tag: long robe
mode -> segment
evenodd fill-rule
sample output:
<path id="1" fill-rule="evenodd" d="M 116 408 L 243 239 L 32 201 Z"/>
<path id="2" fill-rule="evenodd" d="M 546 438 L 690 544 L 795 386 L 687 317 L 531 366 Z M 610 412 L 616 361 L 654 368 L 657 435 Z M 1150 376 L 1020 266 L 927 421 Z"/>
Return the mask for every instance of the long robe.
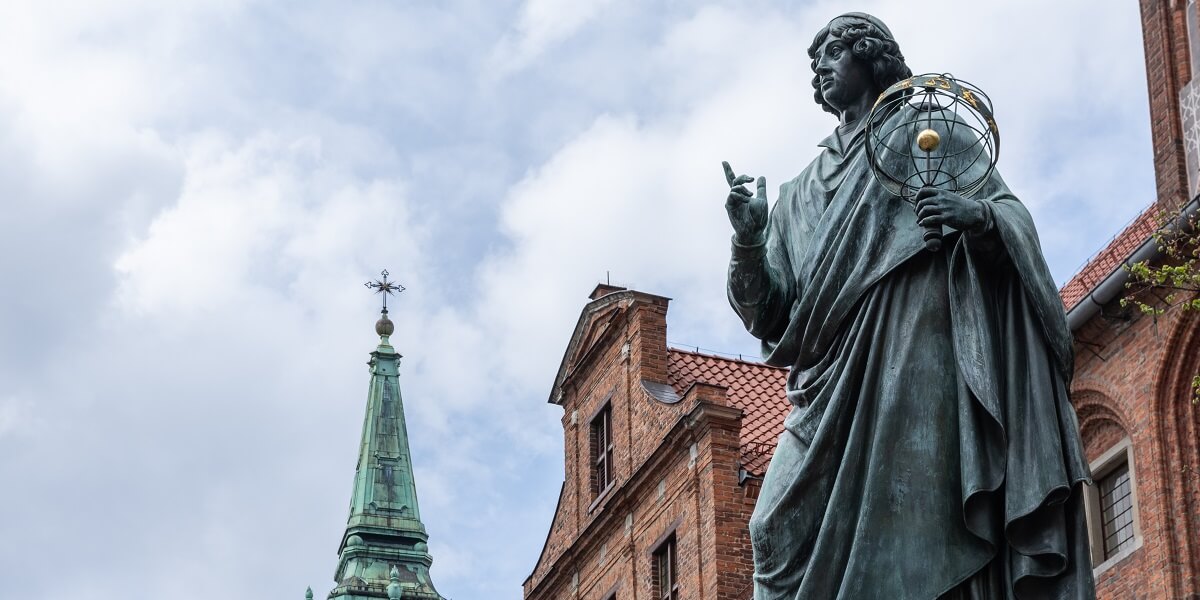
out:
<path id="1" fill-rule="evenodd" d="M 734 246 L 729 273 L 729 299 L 750 332 L 762 340 L 766 363 L 790 367 L 786 394 L 793 407 L 765 476 L 750 525 L 755 564 L 755 600 L 1095 598 L 1080 487 L 1090 480 L 1068 394 L 1073 362 L 1070 333 L 1029 214 L 996 173 L 975 196 L 992 212 L 990 229 L 978 235 L 948 231 L 942 252 L 926 252 L 912 207 L 885 190 L 871 175 L 861 130 L 844 142 L 836 133 L 822 143 L 824 150 L 799 176 L 783 185 L 770 217 L 764 246 Z"/>

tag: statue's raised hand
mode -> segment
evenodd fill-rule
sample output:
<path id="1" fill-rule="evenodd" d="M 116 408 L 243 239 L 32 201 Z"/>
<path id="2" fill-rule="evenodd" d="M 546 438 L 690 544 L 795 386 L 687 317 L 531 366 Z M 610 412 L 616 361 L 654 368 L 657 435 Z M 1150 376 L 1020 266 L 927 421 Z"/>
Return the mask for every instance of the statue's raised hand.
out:
<path id="1" fill-rule="evenodd" d="M 728 162 L 723 162 L 724 171 L 730 188 L 726 203 L 727 212 L 732 226 L 735 232 L 735 240 L 741 245 L 758 245 L 764 241 L 768 215 L 765 177 L 757 177 L 757 194 L 753 196 L 744 184 L 754 181 L 753 177 L 746 175 L 735 175 Z"/>

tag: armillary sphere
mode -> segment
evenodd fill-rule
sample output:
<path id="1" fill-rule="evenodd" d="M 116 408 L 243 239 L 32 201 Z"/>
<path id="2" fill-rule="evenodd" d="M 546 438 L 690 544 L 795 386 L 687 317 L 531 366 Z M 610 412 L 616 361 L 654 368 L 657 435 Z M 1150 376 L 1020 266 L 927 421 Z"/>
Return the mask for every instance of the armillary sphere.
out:
<path id="1" fill-rule="evenodd" d="M 918 191 L 925 187 L 935 187 L 969 197 L 979 191 L 988 180 L 997 163 L 1000 138 L 993 114 L 991 101 L 978 87 L 947 74 L 923 74 L 904 79 L 890 86 L 880 94 L 866 122 L 866 138 L 869 161 L 875 178 L 891 193 L 913 204 Z M 928 227 L 924 235 L 927 248 L 936 251 L 941 247 L 941 227 Z"/>

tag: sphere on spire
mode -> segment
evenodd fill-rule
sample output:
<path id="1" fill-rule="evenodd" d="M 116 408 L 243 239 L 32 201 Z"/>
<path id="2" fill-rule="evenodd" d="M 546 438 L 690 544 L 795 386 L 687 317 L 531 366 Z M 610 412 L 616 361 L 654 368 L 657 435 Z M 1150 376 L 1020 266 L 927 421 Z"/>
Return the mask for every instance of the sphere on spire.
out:
<path id="1" fill-rule="evenodd" d="M 381 336 L 390 336 L 394 331 L 394 324 L 388 317 L 386 309 L 382 314 L 381 318 L 376 322 L 375 327 L 376 333 Z"/>

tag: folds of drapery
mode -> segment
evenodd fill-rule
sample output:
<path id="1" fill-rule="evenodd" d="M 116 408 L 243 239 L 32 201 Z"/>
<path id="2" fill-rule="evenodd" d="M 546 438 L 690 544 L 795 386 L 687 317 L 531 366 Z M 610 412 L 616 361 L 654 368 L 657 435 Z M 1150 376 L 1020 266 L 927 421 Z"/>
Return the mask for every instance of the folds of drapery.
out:
<path id="1" fill-rule="evenodd" d="M 932 335 L 929 342 L 952 344 L 956 377 L 963 389 L 945 398 L 957 402 L 958 490 L 953 490 L 961 507 L 960 519 L 946 527 L 963 527 L 990 547 L 994 560 L 1004 561 L 1005 587 L 1020 598 L 1090 598 L 1094 594 L 1078 496 L 1081 483 L 1089 479 L 1067 393 L 1072 363 L 1070 337 L 1057 293 L 1043 259 L 1031 217 L 995 173 L 977 197 L 992 209 L 994 231 L 982 238 L 948 232 L 942 284 L 938 286 L 948 303 L 946 340 Z M 735 247 L 730 266 L 730 301 L 751 332 L 762 340 L 767 363 L 792 367 L 788 395 L 797 409 L 785 425 L 799 446 L 788 452 L 782 444 L 771 464 L 755 516 L 760 532 L 788 525 L 786 501 L 766 499 L 769 481 L 799 475 L 798 465 L 786 465 L 787 460 L 834 461 L 805 468 L 823 473 L 832 487 L 839 476 L 840 456 L 808 457 L 805 446 L 838 419 L 825 416 L 831 398 L 820 373 L 834 372 L 823 362 L 836 361 L 848 327 L 863 320 L 863 310 L 878 310 L 866 300 L 879 283 L 919 264 L 929 264 L 912 208 L 887 193 L 870 175 L 860 135 L 840 153 L 828 148 L 797 178 L 783 185 L 770 217 L 765 245 L 755 248 Z M 808 540 L 800 540 L 799 554 L 782 563 L 756 559 L 760 567 L 795 568 Z M 820 494 L 798 489 L 787 494 L 800 503 L 821 502 Z M 756 553 L 782 538 L 756 539 Z M 764 595 L 760 598 L 802 598 L 806 596 Z M 805 476 L 814 491 L 822 486 Z M 805 573 L 813 567 L 802 560 Z"/>

